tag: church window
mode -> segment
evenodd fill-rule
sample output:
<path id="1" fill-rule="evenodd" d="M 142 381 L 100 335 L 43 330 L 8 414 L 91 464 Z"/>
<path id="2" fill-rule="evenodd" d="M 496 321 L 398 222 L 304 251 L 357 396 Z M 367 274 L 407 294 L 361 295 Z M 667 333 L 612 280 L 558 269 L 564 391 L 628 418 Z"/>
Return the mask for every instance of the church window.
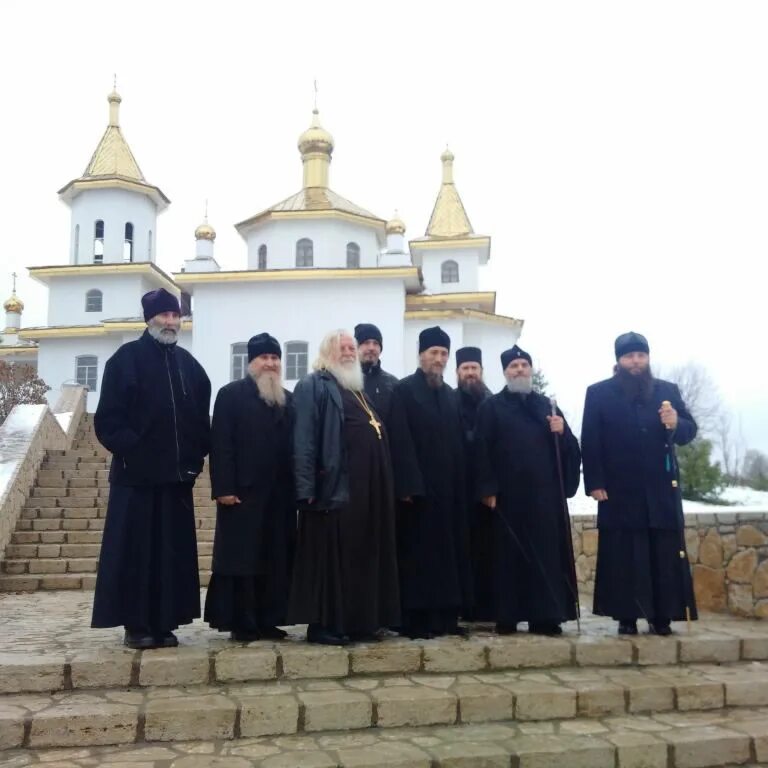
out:
<path id="1" fill-rule="evenodd" d="M 267 270 L 267 247 L 265 244 L 261 244 L 258 250 L 258 270 Z"/>
<path id="2" fill-rule="evenodd" d="M 97 220 L 94 225 L 93 262 L 97 264 L 103 263 L 104 251 L 104 220 Z"/>
<path id="3" fill-rule="evenodd" d="M 285 343 L 285 374 L 286 380 L 298 380 L 307 374 L 308 370 L 308 343 L 303 341 L 293 341 Z"/>
<path id="4" fill-rule="evenodd" d="M 90 355 L 85 355 L 76 357 L 76 380 L 78 384 L 87 387 L 89 391 L 97 391 L 97 365 L 98 361 L 96 356 Z"/>
<path id="5" fill-rule="evenodd" d="M 123 257 L 123 262 L 133 262 L 134 231 L 134 227 L 132 223 L 128 222 L 125 225 L 124 234 Z"/>
<path id="6" fill-rule="evenodd" d="M 79 246 L 80 228 L 80 224 L 76 224 L 74 232 L 74 263 L 78 263 L 79 259 Z"/>
<path id="7" fill-rule="evenodd" d="M 348 242 L 346 251 L 347 261 L 347 268 L 356 269 L 360 268 L 360 248 L 358 244 L 353 242 Z"/>
<path id="8" fill-rule="evenodd" d="M 149 230 L 148 237 L 147 254 L 147 258 L 150 262 L 152 258 L 152 250 L 153 244 L 152 240 L 153 236 L 152 230 Z"/>
<path id="9" fill-rule="evenodd" d="M 459 267 L 457 262 L 452 260 L 447 260 L 441 264 L 441 283 L 459 283 Z"/>
<path id="10" fill-rule="evenodd" d="M 102 304 L 103 296 L 101 291 L 97 289 L 93 289 L 86 292 L 85 312 L 102 312 Z"/>
<path id="11" fill-rule="evenodd" d="M 240 342 L 232 345 L 231 368 L 231 380 L 234 381 L 241 379 L 246 375 L 248 362 L 247 342 Z"/>
<path id="12" fill-rule="evenodd" d="M 313 244 L 312 240 L 305 238 L 298 240 L 296 247 L 296 268 L 304 268 L 313 267 Z"/>

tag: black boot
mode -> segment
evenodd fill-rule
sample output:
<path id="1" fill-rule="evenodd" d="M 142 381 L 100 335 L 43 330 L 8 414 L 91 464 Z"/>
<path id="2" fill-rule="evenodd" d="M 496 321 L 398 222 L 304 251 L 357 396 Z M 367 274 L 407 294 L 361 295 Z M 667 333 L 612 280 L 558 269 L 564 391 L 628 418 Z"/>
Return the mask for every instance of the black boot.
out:
<path id="1" fill-rule="evenodd" d="M 136 650 L 143 650 L 157 647 L 161 647 L 161 645 L 152 634 L 143 629 L 132 629 L 126 627 L 123 642 L 126 647 Z"/>
<path id="2" fill-rule="evenodd" d="M 534 622 L 529 624 L 529 633 L 550 636 L 557 636 L 562 634 L 562 629 L 558 622 Z"/>
<path id="3" fill-rule="evenodd" d="M 513 624 L 497 623 L 495 629 L 496 633 L 500 635 L 508 635 L 517 633 L 517 624 Z"/>
<path id="4" fill-rule="evenodd" d="M 252 630 L 233 630 L 230 635 L 230 639 L 235 642 L 240 642 L 247 643 L 257 641 L 262 639 L 262 635 L 256 630 L 250 629 Z"/>
<path id="5" fill-rule="evenodd" d="M 267 627 L 260 627 L 258 631 L 261 637 L 261 638 L 271 640 L 284 640 L 287 636 L 287 632 L 275 626 L 271 626 Z"/>
<path id="6" fill-rule="evenodd" d="M 154 637 L 157 647 L 169 648 L 178 646 L 179 644 L 178 639 L 172 631 L 168 631 L 164 632 L 159 632 L 154 634 Z"/>
<path id="7" fill-rule="evenodd" d="M 672 630 L 670 624 L 670 620 L 666 619 L 656 619 L 653 623 L 649 623 L 649 629 L 651 633 L 660 636 L 668 636 L 672 634 Z"/>
<path id="8" fill-rule="evenodd" d="M 618 626 L 618 635 L 637 635 L 638 633 L 636 619 L 620 619 Z"/>
<path id="9" fill-rule="evenodd" d="M 309 624 L 306 638 L 309 643 L 328 645 L 343 646 L 349 645 L 349 638 L 343 635 L 334 633 L 319 624 Z"/>

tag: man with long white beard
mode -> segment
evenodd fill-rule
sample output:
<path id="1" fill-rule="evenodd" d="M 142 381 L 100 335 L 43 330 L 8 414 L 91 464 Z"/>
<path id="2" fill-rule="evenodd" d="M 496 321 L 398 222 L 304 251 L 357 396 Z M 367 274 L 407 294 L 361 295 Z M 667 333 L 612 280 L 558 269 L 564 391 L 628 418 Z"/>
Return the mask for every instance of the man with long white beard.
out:
<path id="1" fill-rule="evenodd" d="M 209 448 L 210 381 L 200 365 L 189 352 L 176 346 L 180 324 L 180 306 L 177 297 L 162 288 L 143 295 L 142 304 L 147 328 L 140 338 L 122 345 L 106 364 L 95 419 L 95 432 L 100 442 L 113 454 L 110 472 L 110 493 L 95 590 L 92 627 L 125 626 L 124 645 L 136 649 L 177 646 L 173 629 L 200 616 L 200 601 L 196 535 L 192 490 Z"/>
<path id="2" fill-rule="evenodd" d="M 231 640 L 246 642 L 262 639 L 282 639 L 287 634 L 277 626 L 285 623 L 289 584 L 296 530 L 296 511 L 293 492 L 292 454 L 293 412 L 291 396 L 281 385 L 281 344 L 268 333 L 260 333 L 249 340 L 247 347 L 249 363 L 246 376 L 221 388 L 215 401 L 211 433 L 210 473 L 213 498 L 217 500 L 217 517 L 211 579 L 206 597 L 205 620 L 215 629 L 231 632 Z"/>
<path id="3" fill-rule="evenodd" d="M 476 436 L 476 463 L 478 495 L 494 515 L 494 543 L 493 565 L 495 576 L 494 604 L 497 632 L 504 634 L 516 632 L 518 622 L 527 621 L 531 633 L 554 635 L 561 634 L 560 622 L 576 618 L 577 586 L 573 577 L 573 563 L 568 541 L 571 534 L 565 512 L 563 492 L 567 498 L 575 494 L 579 484 L 580 453 L 578 443 L 559 410 L 553 415 L 549 398 L 532 391 L 532 360 L 529 354 L 515 345 L 500 356 L 507 387 L 483 403 L 478 412 Z"/>
<path id="4" fill-rule="evenodd" d="M 476 347 L 462 347 L 455 352 L 457 385 L 455 393 L 462 428 L 466 475 L 466 506 L 468 518 L 470 555 L 471 559 L 474 596 L 472 611 L 463 618 L 474 621 L 492 621 L 494 615 L 493 588 L 493 549 L 494 545 L 493 512 L 478 501 L 474 461 L 476 418 L 479 407 L 492 394 L 483 381 L 482 350 Z"/>
<path id="5" fill-rule="evenodd" d="M 682 502 L 674 446 L 687 444 L 696 437 L 697 427 L 675 384 L 655 378 L 651 372 L 647 338 L 630 331 L 615 339 L 616 366 L 613 378 L 589 386 L 586 395 L 582 431 L 585 491 L 598 502 L 599 539 L 593 612 L 617 619 L 619 634 L 637 635 L 637 618 L 647 619 L 651 633 L 670 635 L 670 620 L 696 619 L 696 608 L 685 544 Z"/>
<path id="6" fill-rule="evenodd" d="M 458 624 L 458 615 L 471 613 L 472 594 L 471 567 L 469 554 L 462 428 L 453 391 L 442 378 L 450 354 L 450 337 L 438 326 L 423 330 L 419 336 L 419 367 L 414 374 L 401 380 L 394 390 L 391 403 L 390 424 L 396 496 L 399 502 L 398 542 L 403 608 L 402 633 L 412 638 L 428 638 L 448 634 L 467 634 Z"/>
<path id="7" fill-rule="evenodd" d="M 299 530 L 289 612 L 290 623 L 308 624 L 308 642 L 341 646 L 351 641 L 377 641 L 379 629 L 400 624 L 393 493 L 388 438 L 384 425 L 364 393 L 363 375 L 354 337 L 348 331 L 338 330 L 325 335 L 312 373 L 301 380 L 295 388 L 294 473 L 299 512 Z"/>

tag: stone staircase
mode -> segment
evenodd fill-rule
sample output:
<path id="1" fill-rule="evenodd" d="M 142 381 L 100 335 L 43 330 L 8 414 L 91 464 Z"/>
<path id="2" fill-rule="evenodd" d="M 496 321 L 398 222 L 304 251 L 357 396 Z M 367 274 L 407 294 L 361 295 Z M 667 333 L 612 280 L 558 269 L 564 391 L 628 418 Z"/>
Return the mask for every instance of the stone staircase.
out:
<path id="1" fill-rule="evenodd" d="M 94 589 L 100 547 L 108 500 L 110 455 L 98 442 L 94 434 L 92 414 L 85 414 L 82 420 L 71 449 L 64 451 L 49 451 L 39 471 L 36 484 L 27 500 L 0 567 L 0 592 L 72 589 Z M 215 505 L 210 498 L 210 482 L 206 466 L 195 486 L 194 495 L 201 583 L 207 585 L 209 579 L 215 522 Z"/>
<path id="2" fill-rule="evenodd" d="M 115 647 L 87 648 L 66 645 L 51 654 L 0 653 L 0 757 L 0 765 L 86 766 L 112 764 L 183 768 L 263 766 L 267 768 L 331 768 L 504 766 L 510 768 L 693 768 L 768 763 L 768 630 L 752 620 L 710 621 L 676 637 L 616 638 L 605 621 L 587 619 L 585 635 L 548 639 L 521 634 L 502 638 L 480 630 L 467 640 L 408 641 L 397 639 L 345 649 L 310 646 L 293 638 L 284 642 L 235 645 L 199 626 L 195 644 L 176 649 L 135 652 Z"/>

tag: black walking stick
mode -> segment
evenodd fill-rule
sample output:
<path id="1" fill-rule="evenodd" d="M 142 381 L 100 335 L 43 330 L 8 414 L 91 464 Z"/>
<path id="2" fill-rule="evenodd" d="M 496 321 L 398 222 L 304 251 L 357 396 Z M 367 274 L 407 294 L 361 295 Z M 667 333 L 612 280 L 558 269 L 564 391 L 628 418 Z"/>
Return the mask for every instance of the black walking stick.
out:
<path id="1" fill-rule="evenodd" d="M 578 585 L 575 564 L 575 556 L 572 537 L 571 521 L 566 497 L 563 470 L 561 460 L 560 435 L 553 432 L 561 502 L 563 511 L 567 544 L 567 555 L 569 562 L 569 584 L 575 604 L 577 629 L 580 634 L 580 607 L 578 593 Z M 555 398 L 550 397 L 551 416 L 557 416 L 557 406 Z"/>
<path id="2" fill-rule="evenodd" d="M 674 446 L 674 431 L 671 426 L 665 425 L 666 429 L 665 438 L 665 471 L 672 476 L 671 487 L 677 491 L 678 487 L 677 474 L 677 464 Z M 679 553 L 682 568 L 690 568 L 687 560 L 685 540 L 685 525 L 682 508 L 682 502 L 679 506 L 679 530 L 680 534 Z M 686 604 L 685 611 L 687 626 L 687 631 L 691 631 L 691 610 L 687 599 L 688 595 L 687 582 L 685 572 L 681 570 L 681 575 L 684 599 Z M 662 402 L 662 408 L 671 408 L 671 402 L 666 400 Z"/>

